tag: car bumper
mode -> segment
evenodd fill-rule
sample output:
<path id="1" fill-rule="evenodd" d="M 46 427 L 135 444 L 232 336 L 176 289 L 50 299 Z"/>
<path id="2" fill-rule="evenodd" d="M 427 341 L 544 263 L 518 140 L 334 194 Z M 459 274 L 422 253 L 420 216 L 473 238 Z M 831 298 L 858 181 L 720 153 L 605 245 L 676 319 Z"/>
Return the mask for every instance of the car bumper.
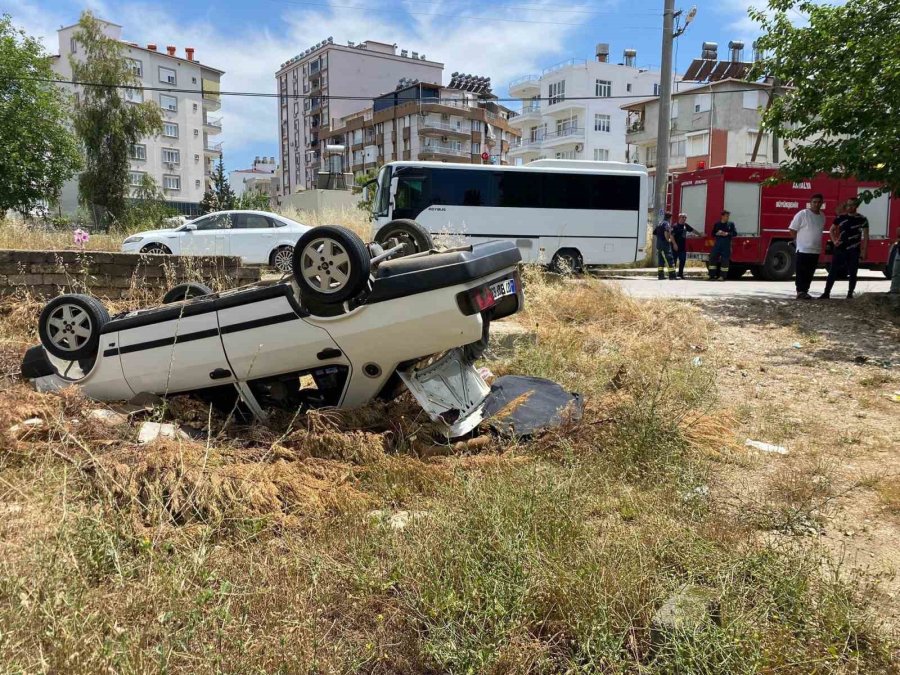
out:
<path id="1" fill-rule="evenodd" d="M 139 253 L 142 246 L 145 242 L 133 242 L 135 243 L 122 244 L 121 251 L 125 253 Z"/>

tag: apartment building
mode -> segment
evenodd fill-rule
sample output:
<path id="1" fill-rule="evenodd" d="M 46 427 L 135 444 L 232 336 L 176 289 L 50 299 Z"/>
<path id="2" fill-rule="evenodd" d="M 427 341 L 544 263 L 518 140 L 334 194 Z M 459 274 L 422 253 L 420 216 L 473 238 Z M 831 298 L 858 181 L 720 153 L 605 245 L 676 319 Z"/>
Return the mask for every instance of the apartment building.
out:
<path id="1" fill-rule="evenodd" d="M 542 158 L 575 159 L 606 161 L 626 161 L 626 113 L 620 106 L 632 96 L 636 100 L 658 94 L 660 72 L 636 67 L 637 52 L 632 49 L 624 50 L 622 63 L 609 62 L 609 44 L 601 43 L 596 46 L 596 59 L 591 61 L 571 59 L 544 69 L 541 73 L 526 75 L 509 82 L 509 95 L 522 101 L 521 110 L 511 120 L 511 124 L 520 131 L 521 140 L 511 149 L 510 155 L 518 165 Z"/>
<path id="2" fill-rule="evenodd" d="M 753 155 L 757 142 L 762 109 L 767 105 L 770 89 L 768 84 L 736 79 L 725 79 L 700 85 L 674 93 L 671 110 L 670 153 L 669 166 L 674 173 L 702 168 L 742 164 L 750 162 L 769 163 L 773 161 L 773 143 L 768 133 L 762 136 L 755 159 Z M 655 97 L 633 102 L 622 106 L 629 119 L 626 139 L 628 146 L 628 161 L 641 163 L 648 167 L 652 177 L 656 163 L 659 98 Z M 784 158 L 784 145 L 779 147 Z"/>
<path id="3" fill-rule="evenodd" d="M 511 111 L 498 103 L 497 98 L 490 90 L 490 79 L 454 73 L 449 86 L 402 80 L 394 90 L 375 98 L 371 107 L 344 117 L 333 127 L 324 128 L 320 134 L 331 146 L 342 145 L 345 149 L 344 166 L 357 176 L 391 161 L 404 160 L 422 160 L 467 163 L 509 163 L 509 150 L 519 137 L 518 131 L 509 122 Z"/>
<path id="4" fill-rule="evenodd" d="M 146 90 L 132 89 L 124 91 L 125 100 L 134 103 L 151 100 L 159 104 L 164 117 L 162 134 L 145 138 L 130 148 L 130 182 L 133 188 L 141 185 L 144 175 L 152 177 L 173 207 L 186 214 L 199 213 L 199 205 L 208 184 L 213 165 L 221 155 L 222 147 L 214 139 L 222 130 L 222 119 L 215 114 L 221 107 L 219 92 L 223 71 L 200 63 L 193 48 L 187 46 L 180 55 L 177 46 L 166 46 L 164 52 L 154 44 L 141 45 L 121 40 L 122 26 L 101 20 L 105 35 L 123 42 L 123 54 Z M 82 50 L 75 37 L 78 25 L 58 29 L 59 53 L 51 59 L 53 70 L 62 80 L 72 80 L 72 72 L 69 57 L 80 58 Z M 63 188 L 60 207 L 63 212 L 71 213 L 78 209 L 76 179 Z M 77 104 L 82 87 L 66 85 Z"/>
<path id="5" fill-rule="evenodd" d="M 278 183 L 276 177 L 277 165 L 274 157 L 256 156 L 250 169 L 242 169 L 229 172 L 229 183 L 235 195 L 239 197 L 248 191 L 256 191 L 265 193 L 271 197 L 274 193 L 272 182 Z"/>
<path id="6" fill-rule="evenodd" d="M 343 118 L 368 106 L 367 98 L 373 98 L 393 88 L 402 77 L 438 85 L 442 83 L 443 64 L 427 60 L 424 54 L 404 49 L 398 53 L 398 45 L 369 40 L 358 44 L 349 41 L 346 46 L 336 44 L 329 37 L 282 64 L 276 75 L 279 95 L 279 123 L 281 186 L 283 195 L 314 187 L 322 161 L 322 126 L 334 127 Z"/>

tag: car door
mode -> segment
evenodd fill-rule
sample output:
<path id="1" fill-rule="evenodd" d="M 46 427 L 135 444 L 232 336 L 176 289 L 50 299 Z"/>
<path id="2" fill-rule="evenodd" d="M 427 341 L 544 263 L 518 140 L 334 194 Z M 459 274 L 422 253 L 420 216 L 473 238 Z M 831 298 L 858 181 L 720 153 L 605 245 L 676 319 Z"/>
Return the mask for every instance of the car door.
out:
<path id="1" fill-rule="evenodd" d="M 187 255 L 208 256 L 229 254 L 228 235 L 232 226 L 230 213 L 222 212 L 208 215 L 193 222 L 197 229 L 186 230 L 182 239 L 182 252 Z"/>
<path id="2" fill-rule="evenodd" d="M 124 319 L 119 330 L 118 348 L 123 375 L 133 391 L 164 394 L 197 390 L 234 381 L 220 336 L 215 297 L 198 298 L 183 306 L 162 308 Z"/>
<path id="3" fill-rule="evenodd" d="M 269 255 L 274 246 L 276 236 L 273 221 L 265 215 L 253 213 L 239 213 L 232 216 L 232 229 L 230 233 L 231 255 L 240 256 L 245 262 L 255 264 L 267 264 L 269 260 Z"/>

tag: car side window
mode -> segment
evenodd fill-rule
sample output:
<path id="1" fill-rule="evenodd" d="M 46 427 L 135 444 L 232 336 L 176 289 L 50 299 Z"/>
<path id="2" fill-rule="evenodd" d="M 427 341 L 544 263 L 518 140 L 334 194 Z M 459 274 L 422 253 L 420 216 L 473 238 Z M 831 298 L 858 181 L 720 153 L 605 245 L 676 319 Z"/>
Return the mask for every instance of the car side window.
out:
<path id="1" fill-rule="evenodd" d="M 229 229 L 231 226 L 231 218 L 229 214 L 222 213 L 211 215 L 199 220 L 195 221 L 198 231 L 207 230 L 212 230 Z"/>
<path id="2" fill-rule="evenodd" d="M 281 220 L 271 217 L 267 217 L 270 223 L 270 227 L 284 227 L 288 224 Z"/>
<path id="3" fill-rule="evenodd" d="M 271 227 L 270 220 L 264 216 L 257 214 L 235 214 L 241 218 L 240 224 L 234 226 L 243 229 L 266 229 Z"/>

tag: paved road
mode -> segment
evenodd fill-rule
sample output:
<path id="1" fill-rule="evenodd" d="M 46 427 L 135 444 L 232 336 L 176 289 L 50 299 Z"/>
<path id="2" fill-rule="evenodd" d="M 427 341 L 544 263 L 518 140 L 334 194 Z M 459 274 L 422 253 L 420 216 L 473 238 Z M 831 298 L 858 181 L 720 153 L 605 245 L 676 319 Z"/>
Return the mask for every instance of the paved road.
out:
<path id="1" fill-rule="evenodd" d="M 635 297 L 672 297 L 690 299 L 706 299 L 726 297 L 750 297 L 770 299 L 790 299 L 796 296 L 793 280 L 785 282 L 757 281 L 748 274 L 739 280 L 719 282 L 702 279 L 691 279 L 672 281 L 660 281 L 654 278 L 638 277 L 605 279 L 609 282 L 617 284 L 624 290 Z M 857 287 L 857 294 L 868 292 L 885 292 L 889 290 L 890 283 L 881 272 L 861 271 Z M 820 295 L 824 288 L 826 274 L 822 271 L 816 275 L 810 291 L 814 298 Z M 846 296 L 847 281 L 838 281 L 832 292 L 832 298 L 842 299 Z"/>

